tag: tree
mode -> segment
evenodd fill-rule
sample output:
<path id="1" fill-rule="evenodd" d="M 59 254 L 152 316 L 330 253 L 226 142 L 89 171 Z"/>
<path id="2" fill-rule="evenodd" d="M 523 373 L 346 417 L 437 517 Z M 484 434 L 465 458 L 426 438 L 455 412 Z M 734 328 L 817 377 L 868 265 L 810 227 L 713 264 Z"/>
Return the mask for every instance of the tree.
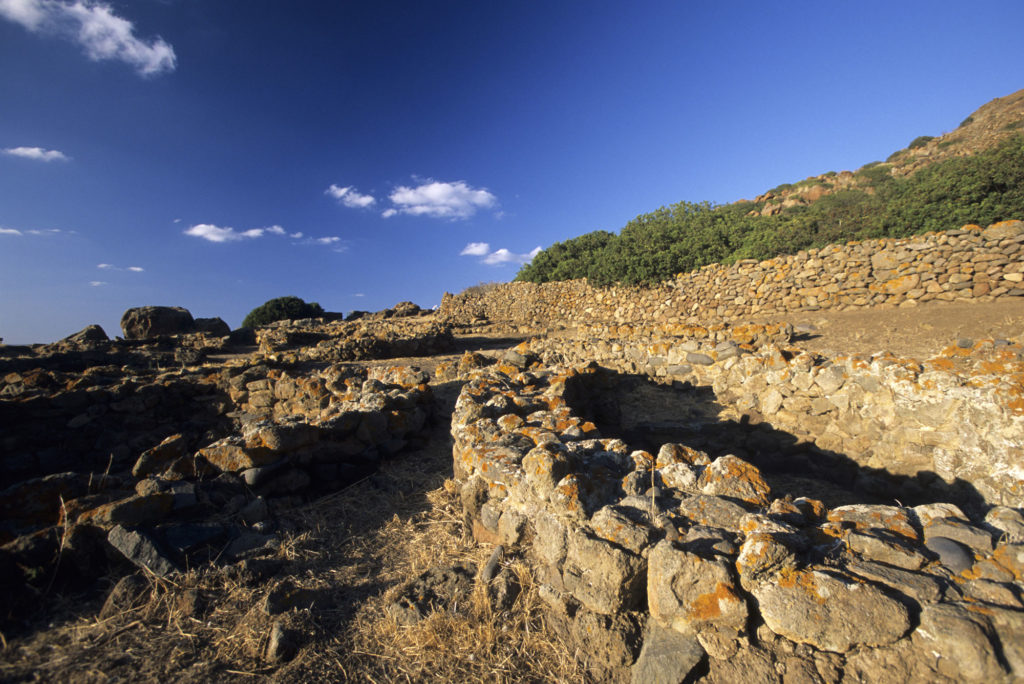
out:
<path id="1" fill-rule="evenodd" d="M 316 302 L 307 303 L 300 298 L 293 296 L 286 296 L 270 300 L 250 311 L 243 321 L 242 327 L 255 327 L 281 320 L 291 320 L 307 318 L 313 318 L 323 316 L 325 310 Z"/>

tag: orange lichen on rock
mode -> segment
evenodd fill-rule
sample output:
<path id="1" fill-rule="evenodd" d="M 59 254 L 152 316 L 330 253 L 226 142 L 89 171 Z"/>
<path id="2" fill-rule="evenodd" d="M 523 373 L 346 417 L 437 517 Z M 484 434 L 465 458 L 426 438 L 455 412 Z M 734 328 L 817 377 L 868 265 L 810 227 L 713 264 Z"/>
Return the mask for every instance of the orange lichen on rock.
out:
<path id="1" fill-rule="evenodd" d="M 724 582 L 718 582 L 713 592 L 702 594 L 696 597 L 689 607 L 687 617 L 692 621 L 708 621 L 723 615 L 723 603 L 738 603 L 742 601 L 741 597 L 737 594 L 734 587 Z"/>
<path id="2" fill-rule="evenodd" d="M 802 590 L 813 598 L 816 603 L 823 605 L 826 603 L 826 599 L 819 592 L 818 584 L 812 571 L 789 569 L 782 570 L 776 577 L 776 582 L 782 587 Z"/>

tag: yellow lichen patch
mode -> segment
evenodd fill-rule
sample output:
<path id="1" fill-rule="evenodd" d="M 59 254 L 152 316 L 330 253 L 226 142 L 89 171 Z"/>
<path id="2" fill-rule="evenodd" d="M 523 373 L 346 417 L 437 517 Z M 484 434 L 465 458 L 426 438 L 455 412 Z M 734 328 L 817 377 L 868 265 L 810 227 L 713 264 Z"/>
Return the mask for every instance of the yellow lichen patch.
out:
<path id="1" fill-rule="evenodd" d="M 799 589 L 810 595 L 813 600 L 820 605 L 824 605 L 826 601 L 824 597 L 819 593 L 817 581 L 814 576 L 813 572 L 791 569 L 786 568 L 777 575 L 776 580 L 779 586 L 786 588 Z"/>
<path id="2" fill-rule="evenodd" d="M 1020 581 L 1024 578 L 1024 551 L 1018 546 L 1000 545 L 993 554 L 993 559 L 998 565 L 1014 575 L 1015 580 Z"/>
<path id="3" fill-rule="evenodd" d="M 552 397 L 548 397 L 544 399 L 545 403 L 550 411 L 555 409 L 566 405 L 565 399 L 560 396 L 556 396 Z"/>
<path id="4" fill-rule="evenodd" d="M 699 595 L 690 605 L 687 616 L 690 620 L 699 621 L 708 621 L 721 616 L 723 612 L 723 603 L 739 603 L 741 599 L 730 584 L 718 582 L 713 592 Z"/>

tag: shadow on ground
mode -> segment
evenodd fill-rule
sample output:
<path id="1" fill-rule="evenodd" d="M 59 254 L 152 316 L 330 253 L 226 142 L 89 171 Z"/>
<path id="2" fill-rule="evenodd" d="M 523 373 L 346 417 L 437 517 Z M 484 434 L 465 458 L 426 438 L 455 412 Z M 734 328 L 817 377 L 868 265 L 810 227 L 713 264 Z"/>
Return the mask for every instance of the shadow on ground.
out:
<path id="1" fill-rule="evenodd" d="M 807 439 L 776 428 L 751 416 L 728 418 L 733 412 L 718 402 L 713 389 L 680 382 L 660 384 L 643 375 L 631 375 L 603 369 L 596 374 L 575 376 L 567 384 L 566 399 L 578 414 L 595 423 L 604 437 L 620 437 L 633 448 L 656 453 L 662 444 L 675 442 L 706 452 L 712 458 L 731 453 L 757 466 L 777 498 L 789 494 L 819 499 L 831 507 L 856 503 L 873 503 L 915 505 L 940 501 L 954 502 L 969 511 L 983 508 L 987 502 L 972 485 L 960 479 L 950 485 L 933 472 L 921 472 L 912 477 L 863 466 L 851 455 L 819 448 Z"/>

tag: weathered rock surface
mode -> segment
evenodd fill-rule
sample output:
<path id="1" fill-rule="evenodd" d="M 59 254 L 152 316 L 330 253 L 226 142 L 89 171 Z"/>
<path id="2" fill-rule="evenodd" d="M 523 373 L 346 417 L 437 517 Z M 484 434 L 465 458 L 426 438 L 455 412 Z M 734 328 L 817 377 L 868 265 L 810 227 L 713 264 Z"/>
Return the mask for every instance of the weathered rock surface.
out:
<path id="1" fill-rule="evenodd" d="M 174 335 L 190 333 L 195 331 L 195 322 L 190 311 L 181 307 L 149 306 L 128 309 L 123 315 L 120 323 L 125 339 L 134 340 L 145 339 L 165 335 Z"/>

